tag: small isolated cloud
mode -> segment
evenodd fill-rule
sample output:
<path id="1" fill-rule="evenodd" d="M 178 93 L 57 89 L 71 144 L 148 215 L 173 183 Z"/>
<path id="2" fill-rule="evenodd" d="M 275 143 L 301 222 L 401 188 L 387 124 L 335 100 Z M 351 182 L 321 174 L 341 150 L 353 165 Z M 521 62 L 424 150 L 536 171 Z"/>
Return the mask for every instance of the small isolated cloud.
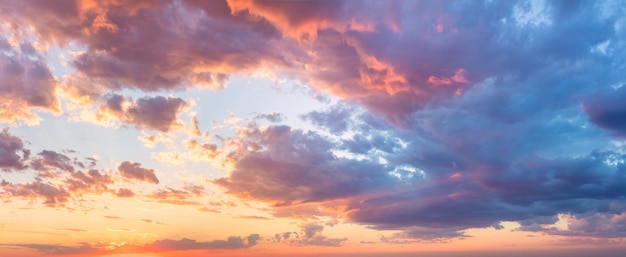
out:
<path id="1" fill-rule="evenodd" d="M 183 124 L 177 117 L 185 110 L 188 105 L 183 99 L 175 97 L 164 97 L 160 96 L 152 97 L 143 97 L 136 100 L 117 94 L 113 94 L 105 97 L 104 105 L 100 106 L 96 113 L 97 120 L 106 121 L 111 118 L 119 120 L 125 123 L 131 124 L 141 129 L 146 129 L 155 130 L 166 133 L 173 129 L 182 128 Z"/>
<path id="2" fill-rule="evenodd" d="M 95 247 L 87 243 L 81 243 L 75 246 L 70 246 L 50 244 L 0 244 L 0 246 L 20 247 L 32 249 L 46 254 L 53 255 L 80 255 L 101 253 L 104 251 Z"/>
<path id="3" fill-rule="evenodd" d="M 136 162 L 124 161 L 118 166 L 118 170 L 122 176 L 129 179 L 142 181 L 150 183 L 158 184 L 159 182 L 158 178 L 157 178 L 153 169 L 149 169 L 141 167 L 141 164 Z"/>
<path id="4" fill-rule="evenodd" d="M 284 116 L 282 113 L 274 112 L 272 113 L 263 113 L 255 115 L 254 119 L 263 119 L 273 123 L 277 123 L 281 122 L 284 118 Z"/>

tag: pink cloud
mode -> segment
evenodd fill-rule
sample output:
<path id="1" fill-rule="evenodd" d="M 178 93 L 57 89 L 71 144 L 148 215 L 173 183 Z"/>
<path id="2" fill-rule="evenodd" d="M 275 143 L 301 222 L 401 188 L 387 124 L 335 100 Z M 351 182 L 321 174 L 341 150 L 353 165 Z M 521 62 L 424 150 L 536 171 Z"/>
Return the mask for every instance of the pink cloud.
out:
<path id="1" fill-rule="evenodd" d="M 96 115 L 102 120 L 112 117 L 126 123 L 132 124 L 139 128 L 144 128 L 168 133 L 171 129 L 184 127 L 178 119 L 179 114 L 183 112 L 188 105 L 183 99 L 174 97 L 164 97 L 160 96 L 154 97 L 146 97 L 135 100 L 121 95 L 110 95 L 106 100 L 105 104 L 98 109 Z"/>
<path id="2" fill-rule="evenodd" d="M 10 134 L 8 128 L 3 128 L 5 129 L 0 130 L 0 169 L 4 171 L 20 170 L 27 167 L 25 160 L 29 158 L 31 152 L 27 149 L 24 149 L 24 143 L 21 138 L 14 136 Z"/>
<path id="3" fill-rule="evenodd" d="M 121 188 L 114 194 L 118 197 L 132 197 L 136 194 L 130 189 L 125 188 Z"/>
<path id="4" fill-rule="evenodd" d="M 36 49 L 28 42 L 21 42 L 19 46 L 15 46 L 8 43 L 6 39 L 0 35 L 0 122 L 23 122 L 34 124 L 39 121 L 38 115 L 32 111 L 36 109 L 54 112 L 59 112 L 59 102 L 56 95 L 57 81 L 54 79 L 41 51 Z"/>
<path id="5" fill-rule="evenodd" d="M 440 85 L 449 85 L 457 83 L 461 84 L 465 84 L 470 82 L 467 78 L 467 71 L 464 69 L 458 69 L 454 74 L 453 76 L 449 77 L 440 77 L 430 76 L 428 79 L 428 83 L 439 86 Z"/>
<path id="6" fill-rule="evenodd" d="M 63 205 L 71 197 L 70 193 L 60 186 L 55 185 L 38 181 L 20 184 L 14 184 L 3 180 L 0 184 L 4 193 L 11 197 L 18 197 L 32 200 L 40 198 L 45 199 L 44 204 L 49 207 L 55 207 L 59 205 Z"/>
<path id="7" fill-rule="evenodd" d="M 135 180 L 144 181 L 150 183 L 158 184 L 159 182 L 158 178 L 157 178 L 153 169 L 142 168 L 140 163 L 135 162 L 125 161 L 118 166 L 118 170 L 122 176 L 131 179 Z"/>

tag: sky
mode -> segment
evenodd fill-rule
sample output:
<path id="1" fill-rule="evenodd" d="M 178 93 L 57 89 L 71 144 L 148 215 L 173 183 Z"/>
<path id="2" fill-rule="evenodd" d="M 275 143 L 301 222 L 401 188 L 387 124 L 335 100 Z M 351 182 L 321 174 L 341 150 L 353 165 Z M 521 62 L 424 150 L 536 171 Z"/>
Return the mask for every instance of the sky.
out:
<path id="1" fill-rule="evenodd" d="M 564 0 L 486 1 L 359 0 L 329 1 L 175 0 L 0 0 L 0 256 L 168 257 L 173 256 L 413 256 L 436 257 L 475 256 L 624 256 L 626 252 L 626 5 L 624 0 L 584 1 Z"/>

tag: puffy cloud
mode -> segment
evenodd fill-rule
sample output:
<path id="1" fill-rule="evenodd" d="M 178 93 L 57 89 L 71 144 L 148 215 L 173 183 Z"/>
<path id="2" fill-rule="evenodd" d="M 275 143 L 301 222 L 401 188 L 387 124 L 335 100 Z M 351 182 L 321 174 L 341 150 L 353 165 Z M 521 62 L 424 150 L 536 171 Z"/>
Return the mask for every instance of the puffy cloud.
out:
<path id="1" fill-rule="evenodd" d="M 99 193 L 110 192 L 109 186 L 114 184 L 113 177 L 109 174 L 93 169 L 91 169 L 86 172 L 78 171 L 72 173 L 70 177 L 65 180 L 68 190 L 72 192 L 80 192 Z M 132 196 L 132 191 L 126 192 L 129 189 L 120 189 L 116 195 L 122 197 L 120 196 L 128 197 Z"/>
<path id="2" fill-rule="evenodd" d="M 270 122 L 274 123 L 278 123 L 282 121 L 284 117 L 284 115 L 280 113 L 276 112 L 272 112 L 274 113 L 265 113 L 257 114 L 255 117 L 255 119 L 264 119 Z"/>
<path id="3" fill-rule="evenodd" d="M 14 184 L 3 180 L 0 184 L 4 194 L 6 194 L 10 197 L 18 197 L 33 200 L 40 198 L 45 198 L 44 205 L 51 207 L 62 206 L 71 197 L 70 193 L 60 186 L 55 185 L 38 181 L 27 183 Z"/>
<path id="4" fill-rule="evenodd" d="M 158 184 L 159 182 L 158 178 L 157 178 L 153 169 L 149 169 L 141 167 L 141 164 L 136 162 L 124 161 L 118 166 L 118 170 L 123 177 L 135 180 L 144 181 L 150 183 Z"/>
<path id="5" fill-rule="evenodd" d="M 368 114 L 356 114 L 351 127 L 359 128 L 354 137 L 332 140 L 314 133 L 276 125 L 260 128 L 253 124 L 240 130 L 238 136 L 225 141 L 232 151 L 224 153 L 232 168 L 229 176 L 213 181 L 232 194 L 273 203 L 276 216 L 288 215 L 306 217 L 313 215 L 334 215 L 378 229 L 401 229 L 405 231 L 386 239 L 390 242 L 408 242 L 417 240 L 442 241 L 465 236 L 463 230 L 468 228 L 501 227 L 500 221 L 519 221 L 524 229 L 559 234 L 565 233 L 539 228 L 533 224 L 553 225 L 560 214 L 568 213 L 582 218 L 594 213 L 612 214 L 623 211 L 620 198 L 626 193 L 620 185 L 626 183 L 623 153 L 612 151 L 590 151 L 586 148 L 576 149 L 560 145 L 564 137 L 579 137 L 581 146 L 606 146 L 609 141 L 597 142 L 603 136 L 598 130 L 577 126 L 586 122 L 579 112 L 574 120 L 554 119 L 549 109 L 532 118 L 520 116 L 511 121 L 511 115 L 493 115 L 494 109 L 472 105 L 479 99 L 489 100 L 493 94 L 476 95 L 472 89 L 462 96 L 462 100 L 445 107 L 432 107 L 414 114 L 414 131 L 387 126 Z M 327 207 L 323 214 L 306 206 L 310 202 Z M 620 235 L 607 229 L 587 236 L 614 236 Z M 526 148 L 522 142 L 545 142 L 542 147 Z M 510 106 L 502 112 L 517 112 Z M 307 231 L 313 233 L 316 227 L 310 227 Z M 470 107 L 475 113 L 465 112 Z"/>
<path id="6" fill-rule="evenodd" d="M 35 160 L 32 161 L 31 166 L 33 169 L 43 171 L 49 168 L 55 168 L 67 172 L 74 172 L 74 165 L 69 157 L 63 154 L 58 153 L 54 151 L 45 150 L 40 152 Z"/>
<path id="7" fill-rule="evenodd" d="M 87 49 L 78 55 L 71 63 L 81 74 L 96 80 L 105 88 L 116 90 L 122 87 L 131 87 L 149 91 L 180 88 L 189 86 L 216 89 L 221 89 L 231 73 L 250 73 L 263 66 L 280 65 L 286 58 L 277 54 L 279 47 L 285 45 L 274 27 L 266 22 L 245 19 L 246 13 L 234 17 L 225 1 L 215 1 L 208 3 L 201 1 L 185 1 L 173 2 L 165 1 L 122 4 L 117 1 L 105 1 L 95 4 L 69 1 L 53 6 L 41 1 L 33 1 L 26 3 L 19 1 L 9 1 L 3 15 L 13 26 L 22 29 L 33 27 L 36 34 L 42 41 L 62 45 L 74 42 L 84 45 Z"/>
<path id="8" fill-rule="evenodd" d="M 142 128 L 166 132 L 172 129 L 179 128 L 183 126 L 178 119 L 179 114 L 185 110 L 187 104 L 183 99 L 174 97 L 164 97 L 160 96 L 154 97 L 146 97 L 140 98 L 134 101 L 121 95 L 114 94 L 107 97 L 104 105 L 99 108 L 96 114 L 99 119 L 106 120 L 109 116 L 126 123 L 132 124 L 138 128 Z"/>
<path id="9" fill-rule="evenodd" d="M 214 158 L 221 153 L 221 151 L 216 144 L 210 143 L 201 143 L 194 139 L 192 139 L 185 142 L 185 147 L 192 157 L 199 160 L 213 159 Z"/>
<path id="10" fill-rule="evenodd" d="M 570 61 L 581 60 L 582 66 L 599 66 L 589 62 L 607 62 L 597 58 L 587 58 L 593 48 L 605 42 L 611 42 L 600 52 L 610 52 L 619 58 L 607 61 L 618 63 L 623 54 L 617 12 L 608 12 L 603 4 L 582 3 L 565 6 L 559 3 L 525 4 L 484 2 L 451 6 L 434 1 L 374 3 L 370 2 L 308 2 L 216 1 L 208 2 L 188 0 L 175 2 L 164 1 L 121 5 L 116 1 L 105 1 L 98 4 L 81 4 L 67 1 L 59 5 L 73 11 L 64 11 L 37 1 L 27 4 L 16 1 L 6 2 L 5 19 L 16 28 L 33 28 L 33 33 L 47 43 L 62 45 L 76 41 L 87 48 L 71 62 L 81 76 L 95 80 L 104 87 L 113 91 L 128 87 L 151 91 L 191 87 L 221 88 L 231 74 L 262 74 L 276 77 L 285 76 L 300 79 L 316 89 L 365 106 L 371 110 L 383 114 L 397 125 L 404 125 L 410 113 L 423 108 L 430 102 L 451 97 L 488 78 L 501 76 L 523 80 L 550 67 L 564 67 L 553 77 L 566 78 L 576 72 L 565 68 Z M 615 80 L 619 73 L 619 65 L 608 66 L 604 63 L 600 67 L 614 67 L 604 72 L 605 80 Z M 562 41 L 567 35 L 575 35 L 577 40 Z"/>
<path id="11" fill-rule="evenodd" d="M 115 179 L 109 172 L 101 171 L 94 169 L 85 170 L 86 165 L 76 159 L 65 154 L 48 150 L 44 150 L 28 160 L 28 165 L 23 166 L 23 170 L 29 171 L 36 171 L 34 181 L 18 183 L 3 180 L 1 184 L 2 192 L 2 196 L 9 199 L 16 198 L 31 200 L 44 199 L 44 205 L 51 207 L 58 207 L 73 199 L 81 199 L 83 194 L 101 194 L 114 192 L 111 188 L 115 183 Z M 92 160 L 91 167 L 95 166 L 95 160 Z M 74 153 L 74 151 L 68 150 L 67 153 Z"/>
<path id="12" fill-rule="evenodd" d="M 0 61 L 0 122 L 25 122 L 29 124 L 36 124 L 40 119 L 37 114 L 32 112 L 33 108 L 55 112 L 59 112 L 59 102 L 56 95 L 57 82 L 52 75 L 50 70 L 45 60 L 41 49 L 37 49 L 30 42 L 14 38 L 9 41 L 5 36 L 5 31 L 4 26 L 0 26 Z"/>
<path id="13" fill-rule="evenodd" d="M 29 158 L 30 152 L 28 149 L 24 149 L 24 142 L 18 137 L 14 136 L 10 134 L 8 128 L 3 128 L 0 132 L 0 168 L 4 171 L 19 170 L 23 169 L 27 166 L 25 160 Z"/>
<path id="14" fill-rule="evenodd" d="M 213 182 L 227 189 L 229 193 L 244 197 L 249 197 L 271 201 L 282 204 L 287 204 L 303 202 L 313 202 L 357 195 L 362 192 L 380 187 L 391 181 L 386 175 L 382 165 L 366 160 L 361 161 L 339 158 L 330 152 L 333 146 L 332 142 L 313 132 L 305 132 L 293 129 L 287 126 L 271 126 L 260 128 L 253 125 L 240 131 L 238 137 L 229 141 L 233 144 L 237 144 L 237 148 L 226 154 L 226 161 L 234 168 L 228 177 L 215 180 Z"/>

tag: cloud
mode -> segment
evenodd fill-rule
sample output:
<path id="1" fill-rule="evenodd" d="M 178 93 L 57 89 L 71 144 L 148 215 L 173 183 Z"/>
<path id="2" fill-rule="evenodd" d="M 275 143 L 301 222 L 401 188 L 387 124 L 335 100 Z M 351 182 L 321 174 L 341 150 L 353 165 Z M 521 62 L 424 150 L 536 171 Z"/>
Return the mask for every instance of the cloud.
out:
<path id="1" fill-rule="evenodd" d="M 223 145 L 191 140 L 184 146 L 222 163 L 230 174 L 212 181 L 234 196 L 271 203 L 275 215 L 306 217 L 321 214 L 342 218 L 378 229 L 400 229 L 400 238 L 428 240 L 465 236 L 462 231 L 469 228 L 500 227 L 500 221 L 518 221 L 523 229 L 565 235 L 620 237 L 624 194 L 624 145 L 619 141 L 624 135 L 624 71 L 625 55 L 623 9 L 597 2 L 499 1 L 448 4 L 435 1 L 391 1 L 375 5 L 365 1 L 274 2 L 260 1 L 186 1 L 121 4 L 114 2 L 83 6 L 70 1 L 52 5 L 48 2 L 10 1 L 0 11 L 9 27 L 30 33 L 44 45 L 66 46 L 73 42 L 85 48 L 70 63 L 76 71 L 60 91 L 101 97 L 100 116 L 104 121 L 115 120 L 141 128 L 166 133 L 183 126 L 178 117 L 189 105 L 177 97 L 143 97 L 135 100 L 118 93 L 128 88 L 149 92 L 194 88 L 222 89 L 231 75 L 258 75 L 299 80 L 315 90 L 338 98 L 350 107 L 335 106 L 303 116 L 325 132 L 346 135 L 338 138 L 279 124 L 263 127 L 253 124 L 236 128 L 234 136 L 224 138 Z M 55 110 L 54 84 L 36 45 L 6 38 L 0 41 L 4 54 L 0 56 L 6 82 L 0 89 L 8 97 L 2 102 L 22 118 L 4 117 L 6 121 L 29 120 L 30 107 Z M 3 169 L 22 169 L 29 158 L 21 142 L 3 131 L 2 160 Z M 52 198 L 51 203 L 64 201 L 62 188 L 42 182 L 16 185 L 4 183 L 8 191 L 19 195 Z M 192 190 L 158 190 L 152 198 L 189 205 Z M 141 168 L 137 163 L 126 162 L 132 171 L 119 171 L 128 178 L 158 183 L 153 170 Z M 572 215 L 572 225 L 567 232 L 541 229 L 561 215 Z M 49 168 L 69 170 L 66 159 L 43 155 Z M 165 244 L 197 246 L 202 244 L 192 240 L 173 240 Z M 22 81 L 33 78 L 42 91 L 34 92 Z M 331 244 L 339 242 L 310 238 L 312 243 Z M 320 229 L 312 225 L 304 230 L 316 234 Z M 349 113 L 361 107 L 365 113 Z M 245 241 L 235 238 L 233 244 Z"/>
<path id="2" fill-rule="evenodd" d="M 159 202 L 162 203 L 181 205 L 200 205 L 200 202 L 196 201 L 192 201 L 193 199 L 203 195 L 204 193 L 204 187 L 200 185 L 189 184 L 185 184 L 182 190 L 179 190 L 171 188 L 164 189 L 160 189 L 154 192 L 150 196 L 150 198 L 155 199 Z"/>
<path id="3" fill-rule="evenodd" d="M 44 150 L 38 154 L 36 159 L 31 162 L 31 167 L 36 170 L 43 171 L 49 168 L 55 168 L 67 172 L 74 172 L 74 165 L 69 157 L 63 154 L 58 153 L 54 151 Z"/>
<path id="4" fill-rule="evenodd" d="M 30 152 L 28 149 L 24 149 L 24 142 L 18 137 L 14 136 L 10 134 L 8 128 L 3 128 L 0 132 L 0 169 L 4 171 L 8 171 L 19 170 L 26 168 L 25 160 L 29 158 Z"/>
<path id="5" fill-rule="evenodd" d="M 22 247 L 36 250 L 43 253 L 53 255 L 74 255 L 97 254 L 136 253 L 147 253 L 157 251 L 176 251 L 197 250 L 226 249 L 246 249 L 256 246 L 261 237 L 257 234 L 251 234 L 245 237 L 235 236 L 231 236 L 224 240 L 216 240 L 204 242 L 185 238 L 178 240 L 167 239 L 159 240 L 143 245 L 122 244 L 117 246 L 108 245 L 101 243 L 96 244 L 80 243 L 74 246 L 70 246 L 54 244 L 0 244 L 0 246 Z"/>
<path id="6" fill-rule="evenodd" d="M 135 180 L 144 181 L 150 183 L 158 184 L 159 182 L 158 178 L 157 178 L 153 169 L 142 168 L 140 164 L 135 162 L 125 161 L 118 166 L 118 170 L 123 177 Z"/>
<path id="7" fill-rule="evenodd" d="M 121 188 L 114 194 L 118 197 L 133 197 L 135 194 L 132 190 L 125 188 Z"/>
<path id="8" fill-rule="evenodd" d="M 445 241 L 458 237 L 465 237 L 463 230 L 470 228 L 501 228 L 500 221 L 519 221 L 528 231 L 536 224 L 552 225 L 559 214 L 568 213 L 580 218 L 595 213 L 621 213 L 620 197 L 626 193 L 620 186 L 626 182 L 623 173 L 625 155 L 615 151 L 590 151 L 586 148 L 574 149 L 569 146 L 562 146 L 563 138 L 576 137 L 581 145 L 601 147 L 611 141 L 596 141 L 603 136 L 597 129 L 586 129 L 577 125 L 587 122 L 580 112 L 575 120 L 554 120 L 551 109 L 536 113 L 536 117 L 515 116 L 517 101 L 513 100 L 503 111 L 513 115 L 494 115 L 492 108 L 484 108 L 473 103 L 491 104 L 488 100 L 502 92 L 488 92 L 489 85 L 483 85 L 464 94 L 461 99 L 442 107 L 434 107 L 415 113 L 412 123 L 420 129 L 409 130 L 380 125 L 381 121 L 366 114 L 356 115 L 351 126 L 359 128 L 354 137 L 333 141 L 312 132 L 305 132 L 285 126 L 277 125 L 258 127 L 253 124 L 241 129 L 237 137 L 226 139 L 226 145 L 237 147 L 225 155 L 233 168 L 229 176 L 213 181 L 238 197 L 262 200 L 274 204 L 275 216 L 292 215 L 304 218 L 314 215 L 334 215 L 378 229 L 403 229 L 390 242 L 406 242 L 418 240 Z M 600 230 L 587 236 L 620 236 L 613 230 Z M 329 212 L 321 214 L 306 206 L 310 202 L 326 207 Z M 526 148 L 523 142 L 545 142 L 541 147 Z M 561 232 L 542 229 L 544 233 L 565 234 Z M 333 154 L 339 150 L 346 151 L 340 156 Z M 315 227 L 309 227 L 308 232 L 315 233 Z M 473 114 L 462 111 L 472 108 Z M 479 96 L 475 90 L 483 90 Z"/>
<path id="9" fill-rule="evenodd" d="M 313 111 L 301 116 L 302 119 L 307 120 L 311 122 L 315 125 L 321 127 L 330 132 L 337 135 L 342 133 L 346 131 L 351 123 L 350 119 L 355 110 L 346 105 L 333 105 L 328 111 L 324 112 L 317 111 Z"/>
<path id="10" fill-rule="evenodd" d="M 346 240 L 347 242 L 347 238 L 329 238 L 321 234 L 325 226 L 314 223 L 309 223 L 307 224 L 303 224 L 302 231 L 304 235 L 298 242 L 299 244 L 304 245 L 327 246 L 341 246 Z"/>
<path id="11" fill-rule="evenodd" d="M 26 248 L 33 249 L 46 254 L 53 255 L 63 255 L 86 254 L 92 254 L 104 252 L 100 249 L 95 248 L 87 243 L 82 243 L 76 246 L 68 246 L 49 244 L 1 244 L 5 246 L 21 247 Z"/>
<path id="12" fill-rule="evenodd" d="M 178 119 L 179 114 L 184 111 L 188 104 L 181 98 L 159 96 L 155 97 L 146 97 L 140 98 L 134 101 L 121 95 L 114 94 L 107 97 L 104 105 L 97 110 L 96 116 L 101 120 L 105 120 L 109 117 L 117 119 L 123 122 L 131 124 L 141 129 L 142 128 L 159 131 L 167 133 L 172 129 L 181 128 L 183 125 Z"/>
<path id="13" fill-rule="evenodd" d="M 0 122 L 13 123 L 18 122 L 24 122 L 28 124 L 34 124 L 38 123 L 40 119 L 38 115 L 32 111 L 35 109 L 45 110 L 57 113 L 60 107 L 56 94 L 57 84 L 45 60 L 45 55 L 42 49 L 38 48 L 26 38 L 21 38 L 9 31 L 3 26 L 0 29 L 0 62 Z M 17 41 L 15 37 L 9 38 L 5 38 L 5 36 L 17 36 Z"/>
<path id="14" fill-rule="evenodd" d="M 96 165 L 96 160 L 92 158 L 87 158 L 91 163 L 86 165 L 75 157 L 70 157 L 77 152 L 70 150 L 66 150 L 61 153 L 50 150 L 44 150 L 23 162 L 21 169 L 25 172 L 35 172 L 33 181 L 29 182 L 14 182 L 3 180 L 1 184 L 2 196 L 11 200 L 14 198 L 33 201 L 39 199 L 44 199 L 44 205 L 51 207 L 62 207 L 71 200 L 82 200 L 83 194 L 94 194 L 99 195 L 105 193 L 114 193 L 114 186 L 116 179 L 110 172 L 93 169 L 87 169 Z M 22 148 L 22 151 L 29 152 L 28 150 Z M 15 144 L 16 138 L 11 138 Z M 123 194 L 123 190 L 118 192 Z M 71 154 L 69 156 L 63 153 Z"/>
<path id="15" fill-rule="evenodd" d="M 158 240 L 150 244 L 143 246 L 148 249 L 171 250 L 186 250 L 209 249 L 243 249 L 255 246 L 260 238 L 259 234 L 252 234 L 244 238 L 236 236 L 231 236 L 224 240 L 215 240 L 207 242 L 199 242 L 195 240 L 185 238 L 178 240 L 165 239 L 163 240 Z"/>
<path id="16" fill-rule="evenodd" d="M 201 143 L 194 139 L 189 139 L 191 140 L 186 141 L 184 145 L 187 151 L 192 159 L 199 160 L 208 160 L 213 159 L 221 153 L 221 151 L 216 144 L 210 143 Z"/>
<path id="17" fill-rule="evenodd" d="M 287 57 L 276 54 L 284 43 L 274 27 L 266 22 L 246 19 L 246 13 L 234 17 L 225 1 L 207 3 L 200 1 L 158 2 L 121 5 L 115 1 L 108 1 L 97 4 L 83 4 L 75 2 L 65 2 L 56 6 L 36 1 L 29 2 L 25 5 L 16 0 L 6 4 L 9 8 L 2 13 L 5 19 L 18 29 L 25 30 L 30 26 L 35 28 L 34 33 L 42 42 L 64 46 L 74 41 L 87 48 L 69 63 L 78 71 L 77 76 L 86 77 L 107 89 L 136 88 L 146 91 L 166 90 L 193 87 L 222 89 L 231 73 L 252 73 L 261 67 L 281 66 Z M 228 42 L 240 42 L 235 45 Z"/>
<path id="18" fill-rule="evenodd" d="M 361 161 L 339 158 L 331 153 L 333 145 L 330 141 L 315 133 L 296 130 L 284 125 L 259 128 L 253 125 L 239 131 L 239 136 L 229 141 L 238 148 L 226 154 L 228 165 L 232 165 L 233 169 L 229 177 L 212 181 L 226 189 L 229 193 L 240 196 L 272 201 L 276 204 L 285 204 L 331 200 L 337 198 L 357 195 L 362 192 L 381 186 L 390 181 L 383 171 L 383 166 L 369 161 Z"/>
<path id="19" fill-rule="evenodd" d="M 14 184 L 3 180 L 0 184 L 4 194 L 6 194 L 10 197 L 18 197 L 32 200 L 40 198 L 46 199 L 43 204 L 49 207 L 53 207 L 62 206 L 71 197 L 70 193 L 60 186 L 57 186 L 50 183 L 46 183 L 38 181 L 27 183 Z"/>
<path id="20" fill-rule="evenodd" d="M 614 135 L 621 137 L 626 136 L 626 123 L 623 118 L 626 113 L 626 105 L 621 100 L 626 94 L 626 87 L 622 86 L 616 89 L 606 89 L 595 94 L 589 97 L 584 106 L 586 112 L 589 116 L 589 121 L 598 126 L 613 132 Z"/>
<path id="21" fill-rule="evenodd" d="M 79 192 L 100 193 L 109 192 L 109 186 L 114 184 L 113 177 L 109 174 L 93 169 L 91 169 L 86 172 L 81 171 L 73 172 L 70 177 L 65 180 L 68 190 L 72 192 Z M 117 195 L 120 196 L 124 189 L 119 189 Z M 128 196 L 132 196 L 125 192 L 124 195 Z"/>

